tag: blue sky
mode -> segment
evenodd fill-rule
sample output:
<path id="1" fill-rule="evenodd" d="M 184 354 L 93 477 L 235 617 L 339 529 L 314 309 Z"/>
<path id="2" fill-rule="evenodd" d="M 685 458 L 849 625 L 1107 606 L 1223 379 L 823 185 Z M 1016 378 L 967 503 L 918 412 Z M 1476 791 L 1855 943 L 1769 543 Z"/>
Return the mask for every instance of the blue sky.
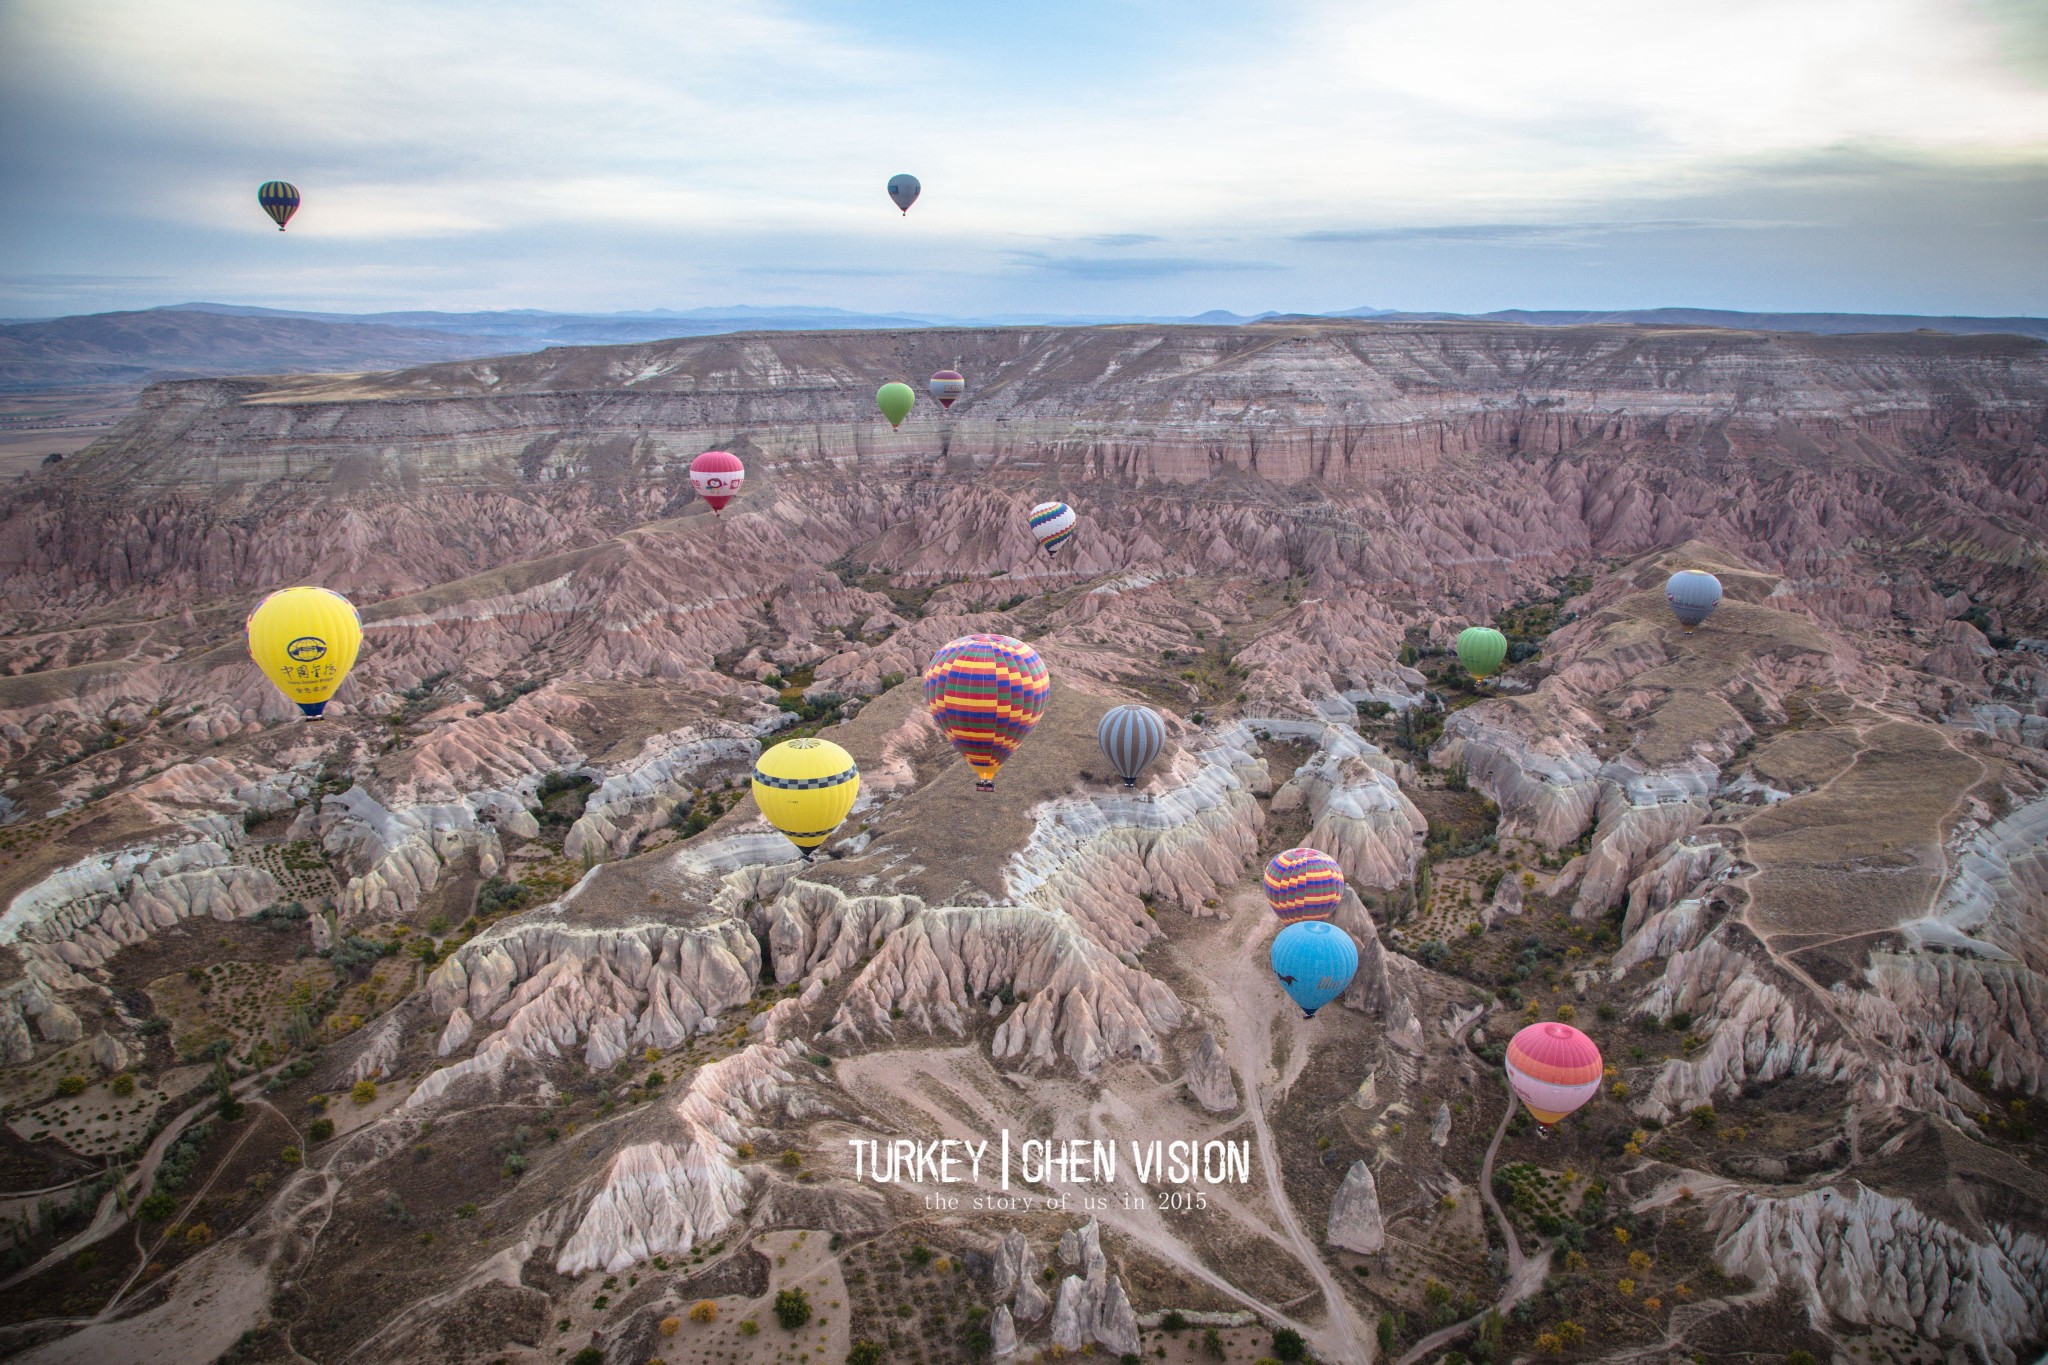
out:
<path id="1" fill-rule="evenodd" d="M 2048 314 L 2048 6 L 2033 0 L 1292 0 L 1230 4 L 1129 0 L 1031 5 L 440 0 L 0 0 L 0 315 L 33 316 L 204 299 L 285 307 L 617 309 L 795 303 L 959 316 L 1025 312 L 1174 315 L 1201 311 L 1688 307 Z M 307 198 L 288 235 L 272 231 L 253 201 L 257 182 L 293 179 Z M 908 219 L 889 206 L 882 184 L 907 169 L 926 185 Z"/>

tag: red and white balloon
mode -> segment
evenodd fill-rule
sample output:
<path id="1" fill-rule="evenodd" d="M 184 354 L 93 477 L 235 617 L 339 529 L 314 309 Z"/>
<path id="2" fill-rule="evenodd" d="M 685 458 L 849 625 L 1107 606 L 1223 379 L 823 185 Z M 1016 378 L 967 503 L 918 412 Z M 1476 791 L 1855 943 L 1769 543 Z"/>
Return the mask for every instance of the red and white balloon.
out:
<path id="1" fill-rule="evenodd" d="M 744 465 L 735 455 L 725 451 L 708 451 L 693 459 L 689 472 L 692 484 L 699 496 L 717 513 L 740 492 L 744 478 Z"/>

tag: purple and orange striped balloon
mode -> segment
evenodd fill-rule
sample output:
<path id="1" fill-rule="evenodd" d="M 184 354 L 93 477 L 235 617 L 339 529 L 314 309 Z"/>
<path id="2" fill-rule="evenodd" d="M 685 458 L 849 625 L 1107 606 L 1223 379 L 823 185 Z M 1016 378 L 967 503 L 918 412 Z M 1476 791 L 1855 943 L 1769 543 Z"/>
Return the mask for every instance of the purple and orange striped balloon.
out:
<path id="1" fill-rule="evenodd" d="M 1301 920 L 1327 920 L 1334 912 L 1343 894 L 1345 883 L 1342 868 L 1328 855 L 1311 847 L 1297 847 L 1277 854 L 1270 862 L 1264 874 L 1264 883 L 1270 906 L 1278 918 L 1289 923 Z"/>
<path id="2" fill-rule="evenodd" d="M 976 771 L 978 789 L 991 791 L 996 773 L 1040 719 L 1049 693 L 1049 675 L 1039 655 L 1028 644 L 1000 634 L 975 634 L 955 639 L 939 649 L 923 675 L 926 705 L 955 748 Z"/>

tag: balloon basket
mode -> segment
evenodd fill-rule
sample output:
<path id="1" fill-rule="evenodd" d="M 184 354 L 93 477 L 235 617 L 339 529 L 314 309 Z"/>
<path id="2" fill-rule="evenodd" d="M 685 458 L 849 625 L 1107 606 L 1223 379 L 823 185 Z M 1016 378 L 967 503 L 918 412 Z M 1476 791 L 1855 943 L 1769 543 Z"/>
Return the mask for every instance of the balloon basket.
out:
<path id="1" fill-rule="evenodd" d="M 975 783 L 975 789 L 980 792 L 994 792 L 994 783 L 992 779 L 978 778 Z"/>

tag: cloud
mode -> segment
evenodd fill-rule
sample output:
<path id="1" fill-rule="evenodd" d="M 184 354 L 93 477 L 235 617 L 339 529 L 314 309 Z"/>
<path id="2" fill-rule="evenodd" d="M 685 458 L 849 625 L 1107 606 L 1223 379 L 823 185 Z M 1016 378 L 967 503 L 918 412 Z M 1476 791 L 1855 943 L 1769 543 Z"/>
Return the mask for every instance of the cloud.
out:
<path id="1" fill-rule="evenodd" d="M 1829 205 L 1907 176 L 1930 187 L 2027 182 L 2048 155 L 2048 92 L 2030 54 L 2046 51 L 2039 0 L 1724 0 L 1713 6 L 1644 5 L 1638 0 L 1274 0 L 1260 7 L 1144 0 L 949 9 L 945 23 L 872 24 L 861 9 L 813 0 L 590 0 L 573 8 L 532 0 L 94 0 L 0 0 L 0 258 L 42 276 L 163 273 L 168 298 L 337 291 L 380 304 L 639 305 L 727 300 L 733 280 L 787 292 L 811 280 L 821 302 L 959 312 L 1082 304 L 1158 313 L 1342 304 L 1435 283 L 1418 258 L 1494 263 L 1474 283 L 1510 304 L 1540 257 L 1595 271 L 1603 252 L 1659 253 L 1680 283 L 1706 268 L 1698 244 L 1806 234 L 1812 252 L 1888 230 Z M 2048 289 L 2041 265 L 1925 251 L 1901 245 L 1931 289 L 1943 278 Z M 271 232 L 252 201 L 255 183 L 282 175 L 307 194 L 288 238 Z M 920 175 L 925 194 L 906 219 L 881 188 L 900 169 Z M 142 301 L 156 285 L 79 284 L 79 299 Z M 1345 260 L 1398 252 L 1406 273 L 1334 274 Z M 1796 209 L 1758 207 L 1771 184 L 1818 195 Z M 1936 233 L 1949 201 L 1908 207 L 1917 234 Z"/>
<path id="2" fill-rule="evenodd" d="M 1290 240 L 1310 244 L 1353 244 L 1415 242 L 1461 245 L 1593 246 L 1602 238 L 1625 234 L 1673 232 L 1711 232 L 1824 227 L 1823 223 L 1779 220 L 1670 219 L 1602 222 L 1451 224 L 1321 230 L 1294 234 Z"/>
<path id="3" fill-rule="evenodd" d="M 1181 276 L 1281 270 L 1282 266 L 1274 262 L 1193 257 L 1095 257 L 1015 251 L 1008 254 L 1018 268 L 1092 281 L 1147 280 Z"/>

